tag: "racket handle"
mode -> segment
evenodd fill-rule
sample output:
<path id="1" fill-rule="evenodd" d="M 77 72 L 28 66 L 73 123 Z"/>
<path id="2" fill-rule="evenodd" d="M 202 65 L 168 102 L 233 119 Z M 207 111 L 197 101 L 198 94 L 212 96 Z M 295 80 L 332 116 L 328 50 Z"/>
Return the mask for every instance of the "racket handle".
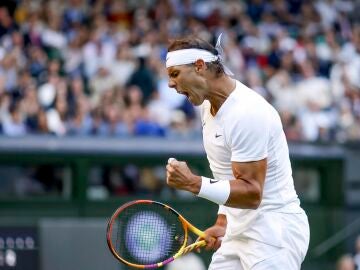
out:
<path id="1" fill-rule="evenodd" d="M 183 255 L 192 251 L 195 249 L 206 246 L 206 241 L 204 240 L 200 240 L 202 241 L 198 241 L 184 248 L 183 252 L 180 254 Z"/>

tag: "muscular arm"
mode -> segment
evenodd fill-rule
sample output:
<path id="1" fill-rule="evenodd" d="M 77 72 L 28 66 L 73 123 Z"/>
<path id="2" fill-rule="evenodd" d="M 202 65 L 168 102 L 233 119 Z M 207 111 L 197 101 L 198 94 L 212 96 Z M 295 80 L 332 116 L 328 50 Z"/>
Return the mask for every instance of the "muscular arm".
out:
<path id="1" fill-rule="evenodd" d="M 234 181 L 230 181 L 230 195 L 225 205 L 231 207 L 247 209 L 256 209 L 260 205 L 262 197 L 263 189 L 266 173 L 267 163 L 267 159 L 262 159 L 264 160 L 249 162 L 232 162 L 232 170 L 235 177 Z"/>
<path id="2" fill-rule="evenodd" d="M 232 162 L 232 169 L 235 179 L 230 182 L 230 195 L 225 205 L 236 208 L 249 209 L 256 209 L 260 204 L 262 197 L 264 183 L 266 174 L 267 160 L 265 159 L 259 161 L 245 162 Z M 199 193 L 201 186 L 201 176 L 193 174 L 187 166 L 185 162 L 174 161 L 171 165 L 167 164 L 167 175 L 168 173 L 167 181 L 169 185 L 175 188 L 186 190 L 191 192 L 197 195 Z"/>

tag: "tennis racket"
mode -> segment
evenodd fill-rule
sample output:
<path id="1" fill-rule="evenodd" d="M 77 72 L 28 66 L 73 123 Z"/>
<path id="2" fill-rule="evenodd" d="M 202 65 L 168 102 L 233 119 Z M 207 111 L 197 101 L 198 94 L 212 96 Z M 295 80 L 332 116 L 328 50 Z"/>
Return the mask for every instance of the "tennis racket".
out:
<path id="1" fill-rule="evenodd" d="M 146 269 L 152 269 L 164 266 L 180 256 L 185 254 L 195 249 L 206 245 L 205 239 L 190 244 L 189 235 L 189 231 L 194 232 L 197 236 L 204 237 L 204 232 L 200 230 L 191 224 L 181 215 L 175 210 L 169 206 L 159 202 L 148 200 L 135 200 L 127 203 L 118 208 L 109 220 L 107 230 L 107 243 L 110 250 L 115 257 L 121 262 L 129 266 Z"/>

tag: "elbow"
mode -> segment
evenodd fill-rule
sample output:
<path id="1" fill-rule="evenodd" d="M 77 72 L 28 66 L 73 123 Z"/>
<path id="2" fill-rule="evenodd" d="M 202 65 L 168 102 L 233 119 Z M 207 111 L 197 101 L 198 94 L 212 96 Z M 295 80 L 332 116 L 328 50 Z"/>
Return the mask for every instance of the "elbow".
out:
<path id="1" fill-rule="evenodd" d="M 252 200 L 249 204 L 249 207 L 247 208 L 254 210 L 255 210 L 259 207 L 261 202 L 261 197 L 260 199 L 256 199 Z"/>
<path id="2" fill-rule="evenodd" d="M 249 209 L 256 210 L 260 205 L 262 201 L 263 190 L 262 185 L 258 185 L 254 184 L 245 186 L 247 187 L 244 190 L 244 185 L 239 186 L 235 185 L 237 181 L 232 181 L 234 182 L 230 196 L 226 204 L 226 206 L 243 209 Z M 240 186 L 241 188 L 238 187 Z"/>
<path id="3" fill-rule="evenodd" d="M 254 191 L 249 202 L 248 208 L 254 210 L 255 210 L 260 206 L 262 199 L 262 192 L 259 190 L 255 190 L 257 191 Z"/>
<path id="4" fill-rule="evenodd" d="M 238 202 L 233 201 L 233 203 L 228 203 L 225 205 L 232 207 L 244 209 L 248 209 L 255 210 L 260 206 L 262 199 L 262 193 L 254 190 L 254 191 L 247 193 L 246 196 L 242 196 L 242 201 L 238 201 Z"/>

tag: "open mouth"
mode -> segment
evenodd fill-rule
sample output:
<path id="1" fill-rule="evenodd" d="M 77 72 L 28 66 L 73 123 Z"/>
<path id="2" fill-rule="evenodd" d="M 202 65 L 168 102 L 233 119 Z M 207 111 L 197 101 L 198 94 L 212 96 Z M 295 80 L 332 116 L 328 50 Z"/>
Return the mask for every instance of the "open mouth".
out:
<path id="1" fill-rule="evenodd" d="M 189 94 L 186 92 L 181 91 L 177 91 L 178 93 L 184 95 L 188 98 L 189 98 Z"/>

